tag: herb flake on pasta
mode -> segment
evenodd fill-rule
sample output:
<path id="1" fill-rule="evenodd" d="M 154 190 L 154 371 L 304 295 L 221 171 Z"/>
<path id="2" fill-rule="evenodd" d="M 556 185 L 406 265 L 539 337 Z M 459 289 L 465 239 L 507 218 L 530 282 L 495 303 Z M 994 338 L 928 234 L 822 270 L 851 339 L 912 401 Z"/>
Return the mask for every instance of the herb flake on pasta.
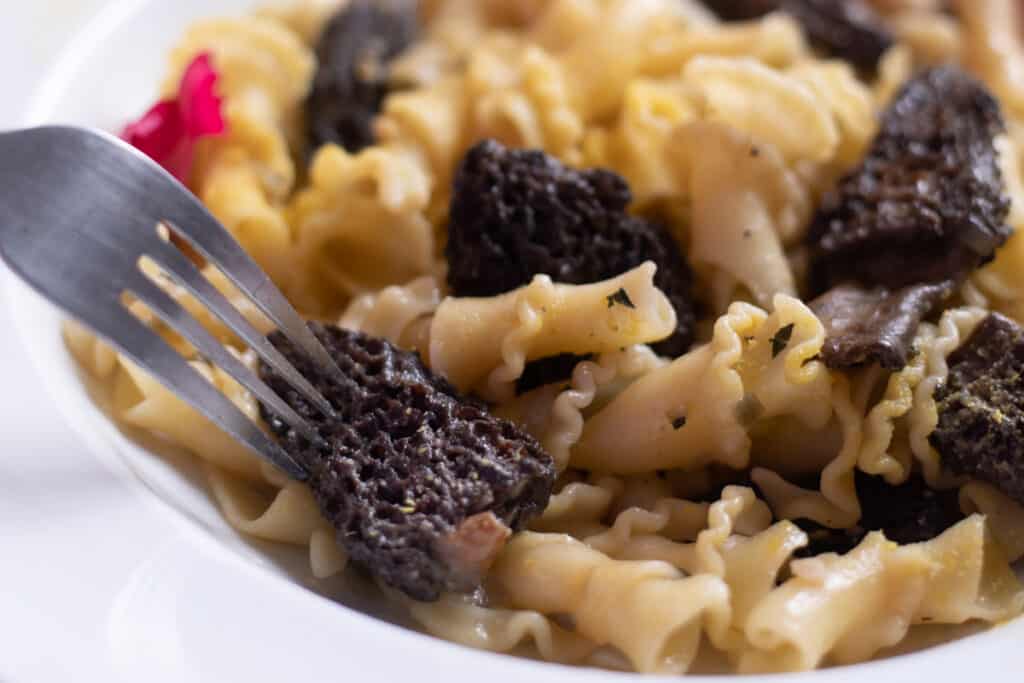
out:
<path id="1" fill-rule="evenodd" d="M 631 309 L 637 308 L 630 298 L 627 291 L 622 287 L 615 292 L 607 297 L 608 307 L 611 308 L 617 305 L 621 305 Z"/>

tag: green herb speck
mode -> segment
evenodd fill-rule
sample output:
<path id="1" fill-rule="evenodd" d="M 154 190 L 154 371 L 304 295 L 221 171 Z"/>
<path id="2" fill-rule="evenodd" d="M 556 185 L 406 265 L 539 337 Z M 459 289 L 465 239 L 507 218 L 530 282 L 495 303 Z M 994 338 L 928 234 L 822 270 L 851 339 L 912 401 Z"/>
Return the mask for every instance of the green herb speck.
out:
<path id="1" fill-rule="evenodd" d="M 619 304 L 634 310 L 636 307 L 632 301 L 624 288 L 619 288 L 616 292 L 606 297 L 608 304 L 608 308 L 612 308 L 614 305 Z"/>

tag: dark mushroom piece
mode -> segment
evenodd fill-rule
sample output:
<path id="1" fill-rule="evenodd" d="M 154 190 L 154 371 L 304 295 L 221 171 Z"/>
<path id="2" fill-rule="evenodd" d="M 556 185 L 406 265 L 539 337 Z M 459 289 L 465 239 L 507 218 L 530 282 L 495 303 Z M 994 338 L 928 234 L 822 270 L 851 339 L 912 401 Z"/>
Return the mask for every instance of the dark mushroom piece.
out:
<path id="1" fill-rule="evenodd" d="M 663 225 L 631 215 L 625 211 L 633 198 L 625 179 L 605 169 L 576 170 L 539 150 L 512 150 L 493 140 L 483 141 L 468 151 L 455 177 L 445 254 L 449 265 L 448 282 L 455 296 L 495 296 L 529 283 L 535 275 L 546 274 L 559 283 L 586 284 L 615 277 L 649 260 L 657 265 L 654 283 L 667 297 L 677 313 L 677 328 L 671 336 L 652 347 L 661 354 L 678 357 L 693 343 L 696 319 L 691 293 L 692 275 L 677 243 Z M 559 370 L 570 370 L 576 363 L 566 362 Z M 566 378 L 548 376 L 548 382 Z"/>
<path id="2" fill-rule="evenodd" d="M 939 416 L 938 425 L 929 440 L 940 454 L 944 465 L 957 474 L 966 475 L 990 483 L 1018 502 L 1024 504 L 1024 328 L 1002 315 L 990 314 L 964 343 L 948 358 L 949 376 L 935 393 Z"/>
<path id="3" fill-rule="evenodd" d="M 842 369 L 873 363 L 890 370 L 899 370 L 906 366 L 913 352 L 913 343 L 920 323 L 946 300 L 955 287 L 951 281 L 941 283 L 912 285 L 896 290 L 889 290 L 883 287 L 865 289 L 851 283 L 834 287 L 809 305 L 826 329 L 826 340 L 821 353 L 823 361 L 831 369 Z"/>
<path id="4" fill-rule="evenodd" d="M 485 571 L 509 535 L 546 508 L 556 476 L 552 459 L 533 438 L 514 424 L 491 415 L 482 403 L 459 394 L 448 382 L 425 367 L 417 354 L 398 349 L 384 340 L 327 325 L 311 324 L 312 329 L 342 370 L 343 378 L 335 379 L 277 333 L 269 337 L 276 347 L 314 384 L 336 409 L 336 416 L 324 417 L 267 365 L 259 366 L 262 379 L 316 429 L 323 441 L 312 444 L 261 405 L 261 413 L 286 450 L 310 470 L 310 485 L 323 513 L 336 529 L 338 541 L 352 560 L 376 578 L 418 600 L 436 600 L 443 591 L 469 592 L 477 588 Z"/>
<path id="5" fill-rule="evenodd" d="M 389 63 L 412 44 L 418 32 L 417 0 L 350 0 L 329 20 L 316 45 L 318 66 L 305 107 L 309 145 L 312 152 L 326 143 L 338 144 L 350 152 L 356 152 L 375 143 L 373 123 L 392 87 Z"/>
<path id="6" fill-rule="evenodd" d="M 815 294 L 852 280 L 868 287 L 883 286 L 894 290 L 913 284 L 963 279 L 972 271 L 990 260 L 1012 232 L 1006 222 L 1009 206 L 994 141 L 1005 129 L 998 102 L 981 83 L 954 65 L 925 70 L 909 81 L 884 113 L 879 132 L 860 167 L 842 179 L 833 193 L 826 197 L 808 232 L 811 261 L 810 285 Z"/>

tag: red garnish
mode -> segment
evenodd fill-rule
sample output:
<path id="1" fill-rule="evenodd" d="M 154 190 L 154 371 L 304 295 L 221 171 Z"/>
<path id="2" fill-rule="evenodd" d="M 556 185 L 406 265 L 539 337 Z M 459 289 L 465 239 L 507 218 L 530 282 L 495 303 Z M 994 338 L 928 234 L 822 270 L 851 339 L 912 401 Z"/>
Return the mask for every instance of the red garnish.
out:
<path id="1" fill-rule="evenodd" d="M 215 92 L 219 75 L 212 65 L 209 53 L 201 53 L 188 65 L 181 80 L 176 98 L 160 101 L 138 120 L 127 125 L 121 134 L 122 138 L 152 158 L 184 184 L 188 182 L 192 164 L 195 142 L 203 137 L 222 134 L 227 129 L 222 110 L 222 99 Z"/>

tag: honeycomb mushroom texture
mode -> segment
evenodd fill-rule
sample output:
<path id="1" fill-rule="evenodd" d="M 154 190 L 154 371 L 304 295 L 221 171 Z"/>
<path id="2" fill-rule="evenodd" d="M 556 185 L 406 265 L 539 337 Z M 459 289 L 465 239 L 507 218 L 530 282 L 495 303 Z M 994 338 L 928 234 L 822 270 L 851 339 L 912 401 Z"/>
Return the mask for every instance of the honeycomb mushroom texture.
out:
<path id="1" fill-rule="evenodd" d="M 873 69 L 887 49 L 894 44 L 893 38 L 880 16 L 864 0 L 704 0 L 705 4 L 723 19 L 731 21 L 755 19 L 774 11 L 782 11 L 792 16 L 801 26 L 813 44 L 832 55 L 846 60 L 863 69 Z"/>
<path id="2" fill-rule="evenodd" d="M 649 260 L 658 266 L 653 283 L 667 296 L 677 313 L 677 328 L 670 337 L 652 346 L 663 355 L 678 356 L 685 352 L 694 340 L 695 316 L 691 293 L 691 273 L 677 243 L 662 225 L 625 213 L 632 198 L 626 181 L 611 171 L 599 169 L 581 171 L 567 167 L 542 151 L 509 149 L 491 139 L 478 144 L 468 152 L 457 173 L 451 205 L 446 251 L 449 284 L 455 296 L 495 296 L 529 283 L 535 275 L 545 274 L 560 283 L 583 284 L 613 278 Z"/>
<path id="3" fill-rule="evenodd" d="M 886 369 L 899 370 L 907 364 L 918 327 L 924 318 L 937 308 L 953 291 L 953 283 L 948 281 L 943 283 L 914 285 L 892 291 L 879 287 L 868 290 L 852 284 L 838 285 L 809 305 L 826 329 L 826 340 L 821 353 L 825 364 L 832 369 L 848 368 L 870 363 L 877 363 Z"/>
<path id="4" fill-rule="evenodd" d="M 351 0 L 330 19 L 320 37 L 316 47 L 318 66 L 306 105 L 307 129 L 310 149 L 314 151 L 323 144 L 335 143 L 354 153 L 374 143 L 373 122 L 391 88 L 389 63 L 412 43 L 416 36 L 418 25 L 416 0 Z"/>
<path id="5" fill-rule="evenodd" d="M 1020 503 L 1024 503 L 1024 330 L 1015 322 L 998 314 L 990 314 L 968 339 L 948 360 L 950 369 L 948 379 L 935 393 L 939 416 L 938 425 L 930 437 L 931 443 L 941 455 L 943 464 L 954 472 L 989 482 Z"/>
<path id="6" fill-rule="evenodd" d="M 989 261 L 1011 233 L 1006 221 L 1009 206 L 993 140 L 1005 130 L 998 104 L 982 84 L 953 65 L 924 70 L 909 81 L 883 115 L 880 130 L 861 166 L 840 181 L 836 190 L 825 199 L 807 235 L 811 254 L 811 288 L 817 293 L 845 280 L 855 280 L 865 285 L 898 288 L 914 283 L 964 279 L 970 271 Z"/>
<path id="7" fill-rule="evenodd" d="M 269 339 L 327 397 L 338 412 L 325 418 L 267 365 L 260 365 L 260 377 L 308 422 L 315 425 L 323 441 L 313 445 L 261 405 L 261 413 L 285 449 L 310 471 L 310 484 L 325 517 L 335 526 L 338 540 L 353 561 L 380 580 L 420 601 L 436 600 L 443 591 L 469 592 L 477 587 L 484 571 L 511 531 L 517 530 L 546 507 L 555 476 L 552 460 L 532 437 L 510 422 L 493 417 L 482 403 L 457 394 L 449 383 L 426 368 L 417 354 L 397 349 L 384 340 L 331 326 L 311 324 L 312 329 L 339 366 L 344 377 L 334 380 L 276 332 Z"/>
<path id="8" fill-rule="evenodd" d="M 827 552 L 845 553 L 857 546 L 870 531 L 882 531 L 889 540 L 902 544 L 908 544 L 926 541 L 934 538 L 964 518 L 959 505 L 957 490 L 937 491 L 928 487 L 921 477 L 915 476 L 903 484 L 894 486 L 887 483 L 882 477 L 868 475 L 858 470 L 856 474 L 856 490 L 863 514 L 857 525 L 849 529 L 830 529 L 802 519 L 797 523 L 807 532 L 810 540 L 809 545 L 796 552 L 797 556 L 808 557 Z"/>

